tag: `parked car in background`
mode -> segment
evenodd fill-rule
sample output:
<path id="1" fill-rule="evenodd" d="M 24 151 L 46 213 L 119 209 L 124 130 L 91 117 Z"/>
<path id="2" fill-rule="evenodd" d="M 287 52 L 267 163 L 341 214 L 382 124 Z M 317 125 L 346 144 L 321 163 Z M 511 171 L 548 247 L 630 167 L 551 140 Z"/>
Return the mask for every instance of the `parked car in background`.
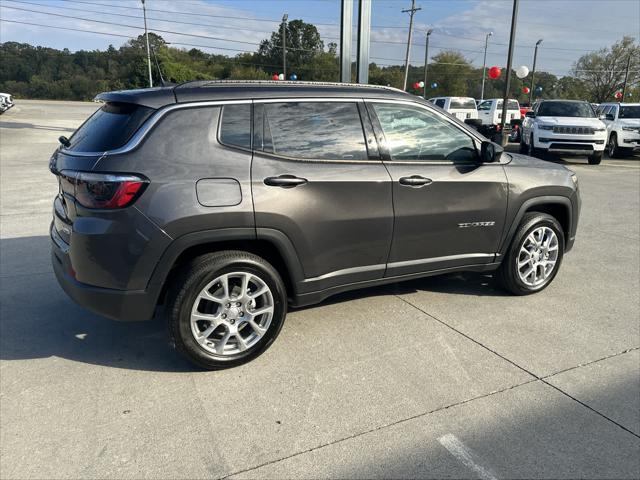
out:
<path id="1" fill-rule="evenodd" d="M 102 315 L 121 320 L 151 319 L 158 305 L 164 305 L 173 345 L 194 363 L 209 370 L 237 365 L 256 357 L 273 343 L 283 324 L 288 307 L 314 304 L 339 292 L 454 271 L 494 271 L 504 289 L 518 296 L 540 292 L 552 282 L 566 253 L 574 244 L 581 204 L 577 176 L 563 166 L 509 153 L 426 101 L 398 90 L 381 86 L 295 82 L 200 81 L 180 86 L 104 93 L 96 97 L 105 104 L 68 139 L 64 138 L 48 164 L 59 185 L 50 230 L 54 273 L 63 289 L 78 303 Z"/>
<path id="2" fill-rule="evenodd" d="M 607 128 L 607 152 L 609 157 L 613 158 L 630 154 L 636 151 L 640 150 L 640 103 L 604 103 L 598 106 L 598 114 L 602 116 Z"/>
<path id="3" fill-rule="evenodd" d="M 437 97 L 429 99 L 430 102 L 443 109 L 457 118 L 463 121 L 467 119 L 478 119 L 478 113 L 475 100 L 470 97 Z"/>
<path id="4" fill-rule="evenodd" d="M 12 95 L 5 93 L 0 93 L 0 113 L 2 113 L 10 108 L 14 106 Z"/>
<path id="5" fill-rule="evenodd" d="M 522 131 L 520 145 L 520 152 L 539 157 L 546 153 L 558 153 L 564 155 L 586 155 L 590 164 L 600 164 L 607 139 L 607 127 L 597 116 L 590 103 L 585 101 L 567 100 L 542 100 L 535 103 L 532 111 L 527 113 L 522 124 Z"/>
<path id="6" fill-rule="evenodd" d="M 488 99 L 481 102 L 478 106 L 478 117 L 482 122 L 483 125 L 497 125 L 502 123 L 502 119 L 503 99 Z M 507 115 L 505 123 L 511 125 L 513 120 L 521 120 L 520 107 L 518 101 L 514 99 L 510 99 L 507 104 Z"/>

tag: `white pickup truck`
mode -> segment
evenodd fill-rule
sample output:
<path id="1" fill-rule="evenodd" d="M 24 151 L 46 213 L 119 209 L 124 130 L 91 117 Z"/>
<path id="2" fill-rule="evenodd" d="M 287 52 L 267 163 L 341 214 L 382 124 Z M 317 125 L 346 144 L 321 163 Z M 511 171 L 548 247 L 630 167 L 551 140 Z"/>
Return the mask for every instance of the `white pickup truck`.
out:
<path id="1" fill-rule="evenodd" d="M 640 149 L 640 103 L 603 103 L 598 108 L 598 113 L 604 117 L 604 121 L 607 127 L 608 142 L 607 143 L 607 153 L 610 158 L 613 158 L 630 154 Z"/>
<path id="2" fill-rule="evenodd" d="M 590 164 L 599 164 L 602 158 L 607 138 L 606 126 L 597 116 L 592 106 L 587 101 L 563 100 L 542 100 L 535 103 L 532 111 L 526 113 L 522 126 L 522 132 L 520 144 L 520 152 L 539 157 L 546 153 L 557 153 L 563 155 L 586 155 Z"/>
<path id="3" fill-rule="evenodd" d="M 501 124 L 502 119 L 503 99 L 486 99 L 488 100 L 481 101 L 478 106 L 478 118 L 481 120 L 483 125 L 496 125 Z M 513 120 L 521 120 L 520 106 L 518 101 L 514 99 L 510 99 L 507 103 L 507 109 L 506 124 L 510 125 Z"/>
<path id="4" fill-rule="evenodd" d="M 428 99 L 430 102 L 443 109 L 463 122 L 468 119 L 478 119 L 478 113 L 476 104 L 474 99 L 469 97 L 436 97 Z"/>

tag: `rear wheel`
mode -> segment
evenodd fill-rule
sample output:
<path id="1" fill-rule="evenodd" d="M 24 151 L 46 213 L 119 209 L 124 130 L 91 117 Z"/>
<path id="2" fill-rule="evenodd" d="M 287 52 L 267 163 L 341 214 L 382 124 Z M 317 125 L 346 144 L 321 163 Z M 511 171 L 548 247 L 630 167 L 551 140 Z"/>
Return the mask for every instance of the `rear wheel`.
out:
<path id="1" fill-rule="evenodd" d="M 277 271 L 265 260 L 255 255 L 239 251 L 227 251 L 198 257 L 182 268 L 171 285 L 168 296 L 167 311 L 170 335 L 177 350 L 195 364 L 206 369 L 217 369 L 236 366 L 254 359 L 268 348 L 278 335 L 286 314 L 286 294 L 284 285 Z"/>
<path id="2" fill-rule="evenodd" d="M 536 212 L 529 212 L 523 218 L 521 224 L 513 238 L 512 243 L 498 271 L 498 279 L 503 288 L 516 295 L 527 295 L 543 290 L 553 281 L 562 261 L 564 249 L 564 235 L 561 227 L 555 218 L 547 214 Z"/>
<path id="3" fill-rule="evenodd" d="M 602 151 L 598 151 L 600 152 L 595 152 L 588 157 L 588 163 L 591 165 L 595 165 L 600 164 L 602 159 L 603 153 Z"/>

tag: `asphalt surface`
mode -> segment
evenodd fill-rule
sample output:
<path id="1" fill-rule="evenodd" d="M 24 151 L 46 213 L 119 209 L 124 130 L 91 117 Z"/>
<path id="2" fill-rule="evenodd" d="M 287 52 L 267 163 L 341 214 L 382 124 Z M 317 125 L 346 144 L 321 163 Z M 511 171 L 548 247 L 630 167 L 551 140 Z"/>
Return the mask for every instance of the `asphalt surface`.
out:
<path id="1" fill-rule="evenodd" d="M 494 288 L 490 278 L 478 274 L 448 275 L 337 296 L 316 307 L 290 312 L 280 337 L 267 353 L 248 365 L 220 372 L 196 371 L 168 346 L 163 319 L 144 323 L 116 323 L 87 312 L 72 303 L 57 285 L 50 266 L 48 229 L 56 183 L 47 163 L 59 135 L 69 135 L 96 106 L 91 103 L 18 101 L 17 106 L 0 117 L 0 478 L 422 478 L 640 478 L 640 159 L 606 160 L 599 166 L 588 166 L 584 158 L 566 161 L 578 175 L 583 198 L 583 210 L 574 250 L 568 254 L 554 283 L 542 293 L 527 297 L 511 297 Z"/>

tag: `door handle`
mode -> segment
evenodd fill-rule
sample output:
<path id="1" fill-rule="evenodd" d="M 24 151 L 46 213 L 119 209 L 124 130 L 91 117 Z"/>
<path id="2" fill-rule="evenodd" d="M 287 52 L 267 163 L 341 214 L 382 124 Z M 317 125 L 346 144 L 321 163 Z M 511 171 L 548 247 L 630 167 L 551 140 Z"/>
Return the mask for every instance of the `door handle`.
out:
<path id="1" fill-rule="evenodd" d="M 309 181 L 307 179 L 298 177 L 291 175 L 279 175 L 281 176 L 270 177 L 264 178 L 264 184 L 270 186 L 276 186 L 284 188 L 292 188 L 306 183 Z"/>
<path id="2" fill-rule="evenodd" d="M 432 180 L 418 175 L 413 175 L 408 177 L 402 177 L 399 179 L 399 183 L 404 186 L 419 187 L 433 183 Z"/>

